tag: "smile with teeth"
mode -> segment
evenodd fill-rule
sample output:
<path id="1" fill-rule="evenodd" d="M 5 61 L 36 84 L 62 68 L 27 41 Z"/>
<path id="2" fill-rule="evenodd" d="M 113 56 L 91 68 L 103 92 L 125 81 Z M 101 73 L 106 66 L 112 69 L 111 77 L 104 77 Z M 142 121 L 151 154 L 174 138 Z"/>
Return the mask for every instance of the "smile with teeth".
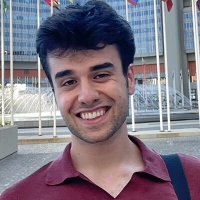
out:
<path id="1" fill-rule="evenodd" d="M 103 115 L 107 112 L 106 111 L 105 109 L 103 110 L 102 110 L 91 112 L 85 113 L 81 113 L 80 116 L 82 119 L 89 120 L 94 119 Z"/>

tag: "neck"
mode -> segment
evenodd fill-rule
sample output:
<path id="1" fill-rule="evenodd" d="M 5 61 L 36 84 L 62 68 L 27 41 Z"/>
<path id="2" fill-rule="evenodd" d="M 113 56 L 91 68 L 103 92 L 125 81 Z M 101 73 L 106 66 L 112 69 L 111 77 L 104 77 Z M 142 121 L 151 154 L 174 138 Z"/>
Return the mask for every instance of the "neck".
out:
<path id="1" fill-rule="evenodd" d="M 140 156 L 140 152 L 137 146 L 133 143 L 132 143 L 128 137 L 127 132 L 126 124 L 113 136 L 108 141 L 96 144 L 89 144 L 74 138 L 72 140 L 71 155 L 73 164 L 78 171 L 82 172 L 82 169 L 98 170 L 100 169 L 111 168 L 117 165 L 124 163 L 128 162 L 127 163 L 138 160 Z"/>

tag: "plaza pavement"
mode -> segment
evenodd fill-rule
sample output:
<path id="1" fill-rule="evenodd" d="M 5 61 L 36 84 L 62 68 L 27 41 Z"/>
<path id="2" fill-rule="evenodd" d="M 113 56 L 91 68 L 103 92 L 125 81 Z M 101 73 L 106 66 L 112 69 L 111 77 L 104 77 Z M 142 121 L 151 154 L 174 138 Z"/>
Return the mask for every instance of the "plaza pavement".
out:
<path id="1" fill-rule="evenodd" d="M 68 142 L 70 142 L 70 133 L 67 127 L 60 127 L 57 131 L 57 137 L 53 137 L 52 132 L 52 128 L 42 130 L 43 136 L 37 136 L 38 129 L 19 129 L 19 133 L 18 140 L 19 143 L 18 148 L 18 152 L 0 161 L 0 194 L 7 188 L 9 187 L 19 180 L 26 177 L 42 166 L 49 162 L 61 154 L 65 147 Z M 135 132 L 132 132 L 132 125 L 130 124 L 127 125 L 129 133 L 141 139 L 148 146 L 158 152 L 162 154 L 177 153 L 183 153 L 195 156 L 200 159 L 200 137 L 199 120 L 190 120 L 188 121 L 183 121 L 171 122 L 171 126 L 172 128 L 171 132 L 167 132 L 167 122 L 164 123 L 164 130 L 166 131 L 160 132 L 159 129 L 159 123 L 141 123 L 135 125 Z"/>

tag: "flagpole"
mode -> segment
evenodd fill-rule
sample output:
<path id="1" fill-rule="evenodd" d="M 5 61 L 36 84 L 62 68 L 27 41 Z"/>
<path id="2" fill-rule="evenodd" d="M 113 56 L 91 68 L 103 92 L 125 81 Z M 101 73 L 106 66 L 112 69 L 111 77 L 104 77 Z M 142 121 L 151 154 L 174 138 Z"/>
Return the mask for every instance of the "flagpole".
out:
<path id="1" fill-rule="evenodd" d="M 1 90 L 2 92 L 1 96 L 2 100 L 2 120 L 1 118 L 2 122 L 1 121 L 3 127 L 5 124 L 5 112 L 4 114 L 5 107 L 4 102 L 5 104 L 4 99 L 4 63 L 5 65 L 4 60 L 4 25 L 3 18 L 4 20 L 3 12 L 4 14 L 3 5 L 3 0 L 0 1 L 2 1 L 1 4 L 2 2 L 1 9 L 1 72 L 2 84 L 1 82 L 2 86 Z"/>
<path id="2" fill-rule="evenodd" d="M 173 86 L 174 100 L 174 107 L 176 110 L 176 91 L 175 78 L 175 72 L 173 70 Z"/>
<path id="3" fill-rule="evenodd" d="M 163 123 L 162 108 L 161 90 L 160 73 L 160 68 L 159 53 L 158 37 L 157 19 L 157 15 L 156 0 L 154 0 L 154 17 L 155 27 L 155 31 L 156 47 L 156 55 L 157 65 L 157 69 L 158 85 L 158 90 L 159 106 L 160 122 L 160 132 L 161 132 L 165 131 L 163 129 Z"/>
<path id="4" fill-rule="evenodd" d="M 53 137 L 57 137 L 56 130 L 56 107 L 55 96 L 53 92 Z M 50 12 L 52 16 L 53 14 L 53 0 L 51 0 L 51 9 Z"/>
<path id="5" fill-rule="evenodd" d="M 200 60 L 199 55 L 200 51 L 199 50 L 199 44 L 198 27 L 197 15 L 196 8 L 197 10 L 196 5 L 196 4 L 195 0 L 192 0 L 192 8 L 193 24 L 194 40 L 195 48 L 195 52 L 196 68 L 197 83 L 197 87 L 198 103 L 199 120 L 199 129 L 200 127 L 200 82 L 199 77 L 200 79 L 199 72 Z"/>
<path id="6" fill-rule="evenodd" d="M 131 106 L 132 114 L 131 112 L 132 116 L 132 132 L 135 132 L 135 115 L 134 111 L 135 113 L 134 108 L 134 94 L 132 94 L 131 97 Z"/>
<path id="7" fill-rule="evenodd" d="M 135 115 L 134 100 L 134 94 L 132 94 L 131 97 L 131 103 L 132 117 L 132 132 L 135 132 Z M 127 23 L 129 21 L 128 12 L 128 4 L 127 0 L 125 0 L 126 10 L 126 17 Z"/>
<path id="8" fill-rule="evenodd" d="M 188 68 L 188 87 L 189 95 L 190 107 L 192 107 L 191 96 L 191 90 L 190 77 L 190 72 Z"/>
<path id="9" fill-rule="evenodd" d="M 180 75 L 181 88 L 182 100 L 182 108 L 184 108 L 184 96 L 183 85 L 183 81 L 182 70 L 181 68 Z"/>
<path id="10" fill-rule="evenodd" d="M 13 24 L 12 15 L 13 17 L 12 12 L 12 0 L 10 0 L 10 85 L 11 89 L 10 87 L 11 95 L 10 93 L 11 103 L 11 125 L 14 125 L 14 116 L 13 101 Z"/>
<path id="11" fill-rule="evenodd" d="M 39 56 L 37 56 L 38 72 L 38 90 L 39 106 L 39 130 L 38 135 L 41 136 L 42 136 L 42 131 L 41 133 L 42 126 L 41 111 L 41 65 Z M 40 24 L 40 0 L 37 0 L 37 28 L 39 28 Z"/>
<path id="12" fill-rule="evenodd" d="M 53 11 L 53 0 L 51 0 L 50 13 L 52 17 Z"/>
<path id="13" fill-rule="evenodd" d="M 171 132 L 171 128 L 170 115 L 170 108 L 169 91 L 169 85 L 168 68 L 168 59 L 167 50 L 166 33 L 166 28 L 165 11 L 164 5 L 161 1 L 162 6 L 163 22 L 163 31 L 164 47 L 164 56 L 165 70 L 166 86 L 166 92 L 167 108 L 167 114 L 168 128 L 168 132 Z"/>
<path id="14" fill-rule="evenodd" d="M 129 21 L 128 12 L 128 2 L 129 1 L 125 0 L 126 12 L 126 20 Z"/>
<path id="15" fill-rule="evenodd" d="M 32 75 L 32 87 L 34 87 L 34 77 Z"/>
<path id="16" fill-rule="evenodd" d="M 194 24 L 196 24 L 195 29 L 196 27 L 196 43 L 198 49 L 198 55 L 197 53 L 198 59 L 199 65 L 200 63 L 200 52 L 199 45 L 198 46 L 197 44 L 199 44 L 199 35 L 198 32 L 199 34 L 198 29 L 198 23 L 197 10 L 197 6 L 195 1 L 194 6 L 195 10 L 194 8 L 195 13 L 194 11 L 195 15 L 195 19 L 196 23 Z M 199 66 L 198 64 L 199 76 L 199 80 L 198 78 L 199 83 L 199 87 L 200 85 L 200 71 Z M 200 92 L 200 87 L 199 88 L 199 94 Z"/>

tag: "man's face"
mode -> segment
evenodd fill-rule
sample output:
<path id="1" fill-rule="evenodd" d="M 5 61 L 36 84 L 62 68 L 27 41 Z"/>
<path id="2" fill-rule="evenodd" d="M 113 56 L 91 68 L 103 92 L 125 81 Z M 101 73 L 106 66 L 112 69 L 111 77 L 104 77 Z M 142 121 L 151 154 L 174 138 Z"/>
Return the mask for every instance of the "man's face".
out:
<path id="1" fill-rule="evenodd" d="M 104 49 L 96 51 L 94 50 L 80 51 L 69 54 L 62 58 L 49 58 L 49 64 L 57 105 L 67 126 L 72 133 L 74 138 L 89 143 L 96 143 L 105 141 L 111 138 L 113 135 L 121 130 L 125 123 L 126 117 L 128 113 L 128 94 L 132 94 L 134 89 L 133 80 L 133 73 L 132 69 L 128 69 L 128 76 L 127 80 L 123 75 L 122 70 L 122 66 L 118 51 L 114 45 L 107 45 Z"/>

